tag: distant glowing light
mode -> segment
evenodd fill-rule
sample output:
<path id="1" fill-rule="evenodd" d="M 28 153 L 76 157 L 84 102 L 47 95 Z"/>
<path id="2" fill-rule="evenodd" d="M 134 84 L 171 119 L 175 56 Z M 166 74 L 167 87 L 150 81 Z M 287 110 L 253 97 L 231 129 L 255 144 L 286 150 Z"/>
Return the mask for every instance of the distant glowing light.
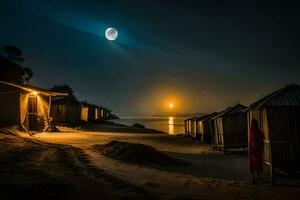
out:
<path id="1" fill-rule="evenodd" d="M 173 108 L 174 106 L 174 104 L 173 103 L 169 103 L 169 108 Z"/>
<path id="2" fill-rule="evenodd" d="M 109 27 L 111 28 L 107 28 L 105 32 L 105 36 L 107 39 L 108 40 L 113 41 L 117 39 L 118 37 L 118 32 L 115 28 Z"/>

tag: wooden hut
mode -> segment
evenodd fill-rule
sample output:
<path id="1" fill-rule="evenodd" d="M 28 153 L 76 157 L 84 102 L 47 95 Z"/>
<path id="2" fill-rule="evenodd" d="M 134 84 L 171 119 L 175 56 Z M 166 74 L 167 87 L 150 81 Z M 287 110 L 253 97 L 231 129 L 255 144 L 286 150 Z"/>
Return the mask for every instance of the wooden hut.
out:
<path id="1" fill-rule="evenodd" d="M 257 119 L 260 128 L 264 135 L 264 149 L 263 156 L 264 162 L 270 166 L 272 180 L 274 181 L 273 171 L 274 173 L 274 167 L 282 168 L 282 169 L 294 167 L 299 167 L 300 163 L 300 86 L 292 84 L 294 85 L 289 85 L 272 93 L 252 104 L 251 104 L 247 110 L 248 124 L 248 131 L 249 131 L 252 119 Z"/>
<path id="2" fill-rule="evenodd" d="M 202 143 L 211 144 L 212 142 L 212 133 L 210 123 L 210 119 L 217 115 L 217 113 L 210 113 L 212 114 L 205 115 L 196 119 L 196 130 L 197 138 L 199 138 L 201 144 Z"/>
<path id="3" fill-rule="evenodd" d="M 81 120 L 87 122 L 96 122 L 102 120 L 107 120 L 111 118 L 112 114 L 111 115 L 111 110 L 101 107 L 91 104 L 90 104 L 86 102 L 82 102 L 81 116 Z"/>
<path id="4" fill-rule="evenodd" d="M 194 123 L 194 120 L 198 117 L 191 117 L 193 118 L 189 118 L 185 120 L 184 121 L 185 125 L 186 129 L 185 127 L 186 131 L 186 134 L 191 135 L 193 137 L 195 131 L 196 133 L 196 127 Z"/>
<path id="5" fill-rule="evenodd" d="M 112 111 L 109 109 L 103 107 L 99 108 L 101 109 L 101 120 L 108 120 L 112 118 Z"/>
<path id="6" fill-rule="evenodd" d="M 57 96 L 68 96 L 64 93 L 54 92 L 47 90 L 23 84 L 12 83 L 0 81 L 0 127 L 17 126 L 21 129 L 26 131 L 31 134 L 32 132 L 36 132 L 45 131 L 52 129 L 52 125 L 50 112 L 51 106 L 52 97 Z"/>
<path id="7" fill-rule="evenodd" d="M 233 107 L 230 107 L 214 116 L 212 119 L 212 124 L 214 133 L 213 134 L 213 139 L 214 139 L 213 143 L 218 150 L 222 150 L 225 154 L 226 149 L 241 148 L 246 148 L 248 143 L 247 136 L 247 113 L 242 111 L 247 107 L 240 104 L 238 104 Z"/>
<path id="8" fill-rule="evenodd" d="M 51 113 L 53 121 L 53 122 L 57 124 L 70 125 L 72 126 L 77 125 L 81 122 L 81 114 L 82 104 L 78 101 L 74 99 L 70 98 L 55 98 L 52 102 Z"/>

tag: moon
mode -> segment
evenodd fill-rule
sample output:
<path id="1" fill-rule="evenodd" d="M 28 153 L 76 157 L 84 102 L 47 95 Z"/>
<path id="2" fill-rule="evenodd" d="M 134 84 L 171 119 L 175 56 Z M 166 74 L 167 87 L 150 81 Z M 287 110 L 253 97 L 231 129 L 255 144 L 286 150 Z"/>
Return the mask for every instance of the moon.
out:
<path id="1" fill-rule="evenodd" d="M 118 37 L 118 32 L 115 28 L 109 27 L 111 28 L 107 28 L 105 32 L 105 36 L 107 40 L 113 41 L 117 39 Z"/>

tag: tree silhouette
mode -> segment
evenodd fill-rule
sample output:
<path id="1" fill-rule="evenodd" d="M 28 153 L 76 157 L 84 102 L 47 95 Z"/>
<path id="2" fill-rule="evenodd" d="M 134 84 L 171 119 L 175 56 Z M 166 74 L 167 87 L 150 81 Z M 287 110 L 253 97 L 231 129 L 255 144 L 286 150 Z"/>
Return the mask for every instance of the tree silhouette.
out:
<path id="1" fill-rule="evenodd" d="M 23 63 L 24 59 L 22 56 L 22 51 L 16 47 L 11 45 L 7 45 L 3 47 L 3 54 L 5 55 L 0 55 L 0 80 L 12 82 L 21 83 L 28 82 L 31 78 L 33 76 L 33 72 L 29 68 L 25 67 L 22 66 L 22 61 Z"/>
<path id="2" fill-rule="evenodd" d="M 7 58 L 12 61 L 19 62 L 23 62 L 24 60 L 24 58 L 22 56 L 22 51 L 16 47 L 11 45 L 7 45 L 3 47 L 4 53 L 5 53 Z"/>
<path id="3" fill-rule="evenodd" d="M 68 93 L 68 97 L 72 99 L 76 99 L 74 100 L 78 99 L 75 97 L 73 89 L 68 85 L 64 84 L 66 85 L 56 85 L 49 89 L 52 91 L 57 92 Z"/>

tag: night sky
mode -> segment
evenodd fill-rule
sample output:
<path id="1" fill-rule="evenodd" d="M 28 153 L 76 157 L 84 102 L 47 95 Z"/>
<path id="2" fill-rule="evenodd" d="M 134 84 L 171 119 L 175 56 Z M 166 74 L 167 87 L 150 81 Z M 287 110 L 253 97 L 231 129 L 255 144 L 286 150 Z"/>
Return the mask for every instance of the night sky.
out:
<path id="1" fill-rule="evenodd" d="M 247 105 L 274 90 L 291 83 L 300 84 L 300 25 L 300 17 L 299 6 L 285 1 L 281 3 L 254 1 L 196 1 L 186 0 L 182 1 L 128 0 L 119 1 L 81 0 L 0 0 L 0 45 L 11 44 L 16 46 L 24 52 L 24 65 L 32 69 L 34 76 L 29 84 L 47 88 L 57 84 L 68 84 L 73 88 L 78 99 L 109 107 L 121 116 L 136 115 L 158 115 L 166 112 L 165 101 L 175 101 L 177 113 L 207 112 L 218 111 L 239 102 Z M 119 32 L 119 37 L 114 43 L 105 39 L 104 32 L 107 27 L 115 27 Z"/>

